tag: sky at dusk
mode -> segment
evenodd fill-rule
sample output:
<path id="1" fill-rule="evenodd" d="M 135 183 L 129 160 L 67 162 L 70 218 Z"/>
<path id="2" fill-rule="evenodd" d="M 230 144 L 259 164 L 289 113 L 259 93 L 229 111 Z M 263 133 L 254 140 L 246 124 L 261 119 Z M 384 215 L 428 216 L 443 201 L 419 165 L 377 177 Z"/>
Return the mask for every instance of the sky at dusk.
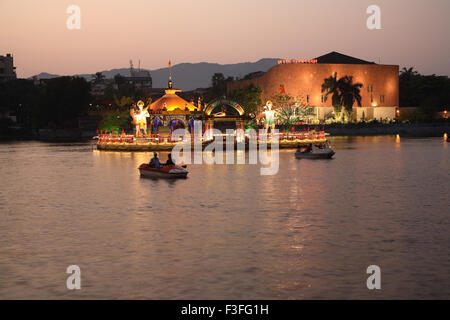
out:
<path id="1" fill-rule="evenodd" d="M 414 67 L 421 73 L 450 75 L 450 0 L 339 0 L 190 0 L 153 1 L 148 0 L 0 0 L 0 54 L 13 53 L 19 77 L 26 77 L 43 72 L 64 75 L 80 73 L 88 73 L 115 68 L 128 67 L 130 58 L 137 64 L 140 58 L 142 68 L 153 69 L 165 67 L 170 58 L 174 64 L 185 62 L 211 62 L 224 64 L 259 60 L 263 58 L 313 58 L 332 51 L 336 51 L 370 61 Z M 381 30 L 369 30 L 366 25 L 368 5 L 379 5 L 381 9 Z M 81 30 L 69 30 L 66 25 L 69 15 L 66 11 L 68 6 L 74 4 L 81 8 Z"/>

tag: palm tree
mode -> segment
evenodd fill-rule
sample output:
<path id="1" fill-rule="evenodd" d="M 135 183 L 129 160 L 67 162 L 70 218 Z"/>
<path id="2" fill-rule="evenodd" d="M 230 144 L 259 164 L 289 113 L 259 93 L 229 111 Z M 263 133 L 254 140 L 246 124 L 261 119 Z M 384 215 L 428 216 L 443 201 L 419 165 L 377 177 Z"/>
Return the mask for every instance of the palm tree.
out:
<path id="1" fill-rule="evenodd" d="M 413 67 L 407 68 L 404 67 L 400 72 L 399 77 L 399 100 L 400 106 L 409 106 L 417 104 L 418 99 L 417 96 L 420 91 L 419 87 L 421 76 L 417 71 L 415 71 Z"/>
<path id="2" fill-rule="evenodd" d="M 212 89 L 213 93 L 217 96 L 224 96 L 226 93 L 227 84 L 227 80 L 223 74 L 221 73 L 214 73 L 211 80 L 212 84 Z"/>
<path id="3" fill-rule="evenodd" d="M 328 96 L 332 94 L 332 104 L 334 109 L 335 115 L 336 120 L 341 121 L 342 117 L 342 108 L 344 107 L 347 119 L 349 118 L 352 112 L 353 103 L 357 102 L 358 106 L 361 106 L 361 100 L 360 89 L 364 86 L 360 83 L 353 83 L 353 76 L 345 76 L 337 80 L 337 73 L 333 73 L 335 74 L 325 79 L 322 85 L 322 92 L 325 92 L 324 101 L 327 101 Z"/>
<path id="4" fill-rule="evenodd" d="M 335 117 L 340 120 L 341 112 L 342 108 L 341 97 L 339 89 L 340 84 L 338 79 L 337 78 L 337 73 L 334 73 L 333 75 L 325 79 L 323 83 L 321 88 L 321 92 L 324 93 L 325 92 L 324 98 L 324 102 L 326 102 L 328 98 L 330 94 L 332 98 L 332 105 L 334 109 Z"/>
<path id="5" fill-rule="evenodd" d="M 106 78 L 105 77 L 101 72 L 96 72 L 96 73 L 92 75 L 93 81 L 95 83 L 99 83 L 104 82 L 102 81 Z"/>
<path id="6" fill-rule="evenodd" d="M 343 105 L 347 118 L 349 119 L 352 113 L 352 109 L 355 102 L 361 107 L 361 102 L 362 96 L 361 98 L 360 89 L 364 86 L 360 83 L 353 83 L 353 76 L 345 76 L 339 80 L 339 89 L 341 97 L 342 107 Z"/>
<path id="7" fill-rule="evenodd" d="M 415 69 L 414 71 L 414 67 L 406 68 L 405 66 L 400 72 L 400 77 L 406 80 L 409 79 L 410 79 L 415 76 L 419 74 L 418 73 Z"/>

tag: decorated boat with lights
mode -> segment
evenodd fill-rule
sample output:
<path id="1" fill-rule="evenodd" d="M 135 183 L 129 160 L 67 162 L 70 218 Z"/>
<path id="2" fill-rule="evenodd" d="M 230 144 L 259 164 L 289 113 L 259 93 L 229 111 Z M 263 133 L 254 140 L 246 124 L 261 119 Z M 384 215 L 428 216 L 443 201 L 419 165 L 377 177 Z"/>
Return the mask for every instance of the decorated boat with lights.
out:
<path id="1" fill-rule="evenodd" d="M 130 111 L 135 129 L 134 133 L 100 131 L 97 137 L 97 149 L 107 151 L 171 151 L 176 145 L 184 143 L 187 150 L 199 149 L 199 142 L 202 150 L 214 141 L 220 141 L 224 143 L 234 139 L 235 149 L 243 144 L 246 150 L 254 141 L 257 145 L 264 144 L 270 149 L 273 143 L 277 143 L 279 148 L 296 148 L 310 144 L 323 145 L 327 141 L 325 132 L 316 126 L 312 129 L 304 127 L 302 131 L 296 131 L 298 125 L 283 133 L 275 133 L 276 112 L 271 101 L 266 102 L 265 111 L 261 113 L 266 119 L 263 130 L 257 130 L 261 123 L 257 124 L 253 132 L 246 131 L 247 124 L 258 119 L 253 113 L 247 114 L 244 107 L 232 100 L 220 98 L 209 103 L 202 104 L 200 96 L 196 105 L 193 101 L 189 102 L 177 95 L 181 90 L 173 88 L 171 65 L 169 61 L 169 79 L 167 88 L 164 95 L 152 103 L 151 101 L 146 104 L 142 100 L 135 103 Z M 227 130 L 232 128 L 231 135 Z"/>

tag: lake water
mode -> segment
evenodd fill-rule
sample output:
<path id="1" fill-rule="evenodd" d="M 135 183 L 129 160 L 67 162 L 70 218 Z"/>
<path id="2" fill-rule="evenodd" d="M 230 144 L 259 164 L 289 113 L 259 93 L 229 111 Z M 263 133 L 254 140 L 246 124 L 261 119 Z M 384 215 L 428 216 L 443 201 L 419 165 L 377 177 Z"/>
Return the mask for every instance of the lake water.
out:
<path id="1" fill-rule="evenodd" d="M 188 179 L 174 181 L 141 179 L 136 168 L 151 157 L 149 153 L 98 152 L 92 143 L 58 144 L 35 142 L 0 143 L 0 298 L 41 298 L 222 299 L 330 299 L 334 298 L 403 299 L 450 298 L 450 146 L 441 138 L 356 137 L 352 138 L 337 137 L 330 140 L 337 153 L 334 160 L 295 160 L 292 151 L 280 151 L 280 168 L 277 175 L 260 176 L 260 165 L 191 165 Z M 77 264 L 81 269 L 81 290 L 66 290 L 66 267 Z M 368 290 L 366 285 L 368 265 L 378 265 L 381 269 L 381 290 Z"/>

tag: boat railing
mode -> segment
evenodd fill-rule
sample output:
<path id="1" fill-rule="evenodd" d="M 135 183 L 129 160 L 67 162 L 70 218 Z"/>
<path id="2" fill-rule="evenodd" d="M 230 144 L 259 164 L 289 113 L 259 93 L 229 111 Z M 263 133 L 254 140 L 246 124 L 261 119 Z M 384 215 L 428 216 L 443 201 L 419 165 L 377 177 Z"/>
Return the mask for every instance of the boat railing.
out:
<path id="1" fill-rule="evenodd" d="M 109 133 L 100 133 L 98 136 L 98 143 L 145 144 L 176 143 L 183 142 L 181 141 L 189 142 L 189 138 L 191 142 L 200 140 L 200 141 L 212 139 L 213 137 L 200 136 L 194 134 L 190 136 L 180 137 L 174 137 L 171 135 L 165 135 L 153 134 L 135 137 L 135 135 L 122 133 L 123 134 Z M 282 132 L 277 134 L 279 142 L 280 141 L 324 140 L 328 134 L 323 131 L 292 131 L 290 132 Z M 257 132 L 252 134 L 245 134 L 245 137 L 250 138 L 255 138 L 255 134 L 258 142 L 261 140 L 270 141 L 275 134 L 269 133 L 261 133 Z M 243 138 L 241 137 L 243 136 L 234 134 L 234 136 Z M 220 136 L 224 137 L 228 134 L 221 134 Z"/>

